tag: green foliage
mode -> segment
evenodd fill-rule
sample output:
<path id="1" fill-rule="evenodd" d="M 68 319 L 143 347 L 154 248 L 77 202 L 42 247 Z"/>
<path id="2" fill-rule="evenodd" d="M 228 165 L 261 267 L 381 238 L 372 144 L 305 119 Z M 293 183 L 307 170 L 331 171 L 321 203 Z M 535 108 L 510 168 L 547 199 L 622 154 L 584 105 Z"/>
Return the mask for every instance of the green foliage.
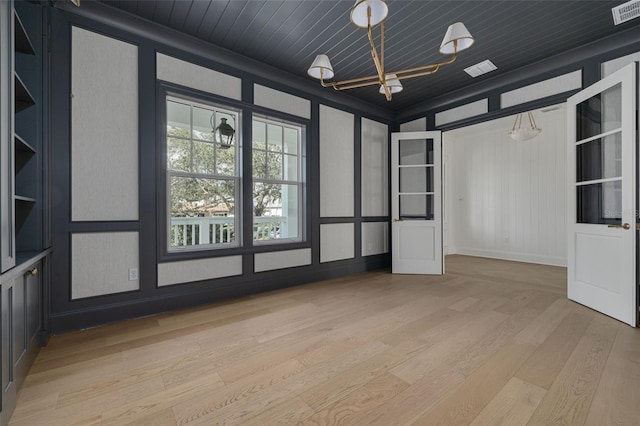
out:
<path id="1" fill-rule="evenodd" d="M 236 202 L 235 197 L 235 149 L 222 147 L 221 145 L 210 142 L 211 136 L 202 132 L 193 131 L 195 140 L 191 141 L 189 129 L 168 126 L 167 131 L 169 137 L 167 143 L 167 166 L 170 171 L 209 174 L 216 174 L 220 176 L 227 176 L 231 179 L 215 179 L 204 177 L 186 177 L 172 176 L 169 183 L 171 191 L 171 217 L 188 217 L 222 215 L 234 215 Z M 256 183 L 253 189 L 254 213 L 257 217 L 263 215 L 267 207 L 279 204 L 282 198 L 281 185 Z M 256 178 L 267 177 L 266 174 L 281 173 L 282 167 L 282 155 L 267 155 L 266 151 L 254 150 L 253 155 L 254 174 Z"/>

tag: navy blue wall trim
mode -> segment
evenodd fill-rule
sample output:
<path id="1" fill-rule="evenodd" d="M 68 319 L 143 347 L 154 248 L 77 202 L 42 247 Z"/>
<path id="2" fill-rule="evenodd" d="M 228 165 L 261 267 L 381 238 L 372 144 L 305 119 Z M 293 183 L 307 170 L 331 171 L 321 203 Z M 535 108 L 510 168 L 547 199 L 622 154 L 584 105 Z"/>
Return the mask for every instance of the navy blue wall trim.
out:
<path id="1" fill-rule="evenodd" d="M 324 89 L 314 82 L 289 74 L 188 36 L 168 29 L 95 2 L 85 2 L 80 9 L 60 3 L 61 8 L 52 11 L 51 92 L 51 115 L 49 134 L 51 145 L 51 176 L 52 238 L 55 249 L 52 256 L 51 331 L 58 332 L 200 304 L 368 270 L 389 265 L 389 254 L 361 258 L 361 222 L 389 221 L 389 217 L 361 218 L 361 118 L 366 117 L 389 125 L 390 133 L 399 130 L 398 123 L 426 116 L 428 129 L 435 129 L 435 113 L 485 97 L 489 98 L 489 114 L 441 126 L 446 130 L 564 101 L 571 92 L 500 110 L 499 99 L 500 93 L 579 69 L 583 70 L 584 86 L 600 78 L 600 62 L 640 50 L 640 35 L 632 29 L 531 66 L 494 77 L 488 77 L 469 87 L 406 109 L 397 115 L 387 109 L 366 103 L 347 94 Z M 242 101 L 237 101 L 206 95 L 218 102 L 243 109 L 243 132 L 249 138 L 251 114 L 256 113 L 300 122 L 300 118 L 252 105 L 254 83 L 311 100 L 312 115 L 307 124 L 307 239 L 304 243 L 256 247 L 245 249 L 166 256 L 159 224 L 164 227 L 164 211 L 158 208 L 164 201 L 164 174 L 160 166 L 163 158 L 158 141 L 163 125 L 157 116 L 159 99 L 155 68 L 157 51 L 240 78 L 242 82 Z M 124 222 L 70 222 L 70 32 L 71 24 L 128 42 L 138 46 L 140 116 L 139 176 L 140 220 Z M 140 290 L 77 300 L 70 300 L 70 239 L 73 232 L 135 231 L 140 232 Z M 355 156 L 354 161 L 355 209 L 353 218 L 319 218 L 319 108 L 320 104 L 354 113 Z M 243 276 L 157 288 L 157 265 L 159 261 L 189 259 L 241 253 L 243 257 Z M 320 264 L 320 226 L 324 223 L 355 223 L 355 259 Z M 253 272 L 253 253 L 309 247 L 312 249 L 312 265 L 257 274 Z M 247 230 L 251 198 L 246 192 L 243 196 L 245 226 Z M 250 170 L 250 155 L 244 155 L 245 170 Z M 250 188 L 250 176 L 245 176 L 244 188 Z"/>
<path id="2" fill-rule="evenodd" d="M 80 325 L 90 327 L 129 318 L 138 317 L 210 303 L 218 302 L 262 292 L 271 291 L 322 280 L 331 279 L 375 269 L 386 268 L 389 264 L 387 255 L 376 255 L 353 261 L 342 261 L 323 264 L 315 268 L 313 273 L 299 273 L 303 267 L 259 273 L 251 280 L 241 277 L 226 279 L 224 285 L 215 285 L 210 281 L 179 286 L 189 288 L 177 293 L 169 293 L 167 288 L 160 289 L 154 296 L 143 299 L 131 299 L 113 303 L 102 303 L 96 306 L 88 306 L 52 314 L 50 318 L 51 331 L 55 334 L 78 329 Z"/>
<path id="3" fill-rule="evenodd" d="M 354 233 L 354 246 L 355 250 L 354 254 L 356 258 L 361 257 L 362 253 L 361 240 L 361 228 L 362 216 L 361 212 L 362 208 L 361 174 L 362 166 L 361 162 L 362 130 L 362 116 L 358 115 L 355 115 L 354 120 L 354 193 L 356 197 L 354 200 L 354 216 L 355 220 Z"/>
<path id="4" fill-rule="evenodd" d="M 364 117 L 392 125 L 393 115 L 382 109 L 324 90 L 308 89 L 307 85 L 288 78 L 272 81 L 262 65 L 247 67 L 245 60 L 227 52 L 219 55 L 208 44 L 206 53 L 201 43 L 188 37 L 180 39 L 177 48 L 172 31 L 155 29 L 150 33 L 140 32 L 139 19 L 132 28 L 105 17 L 88 19 L 81 11 L 93 8 L 83 4 L 79 15 L 56 10 L 52 11 L 53 59 L 51 78 L 57 83 L 52 86 L 52 161 L 53 243 L 55 248 L 52 269 L 50 332 L 55 333 L 271 290 L 388 266 L 389 255 L 378 255 L 320 264 L 319 259 L 319 233 L 321 221 L 319 217 L 319 104 L 323 104 L 351 112 L 357 121 L 354 135 L 357 142 L 355 161 L 356 216 L 346 221 L 357 224 L 376 219 L 384 221 L 389 218 L 360 218 L 360 118 Z M 161 139 L 164 132 L 164 95 L 167 91 L 241 109 L 245 142 L 243 164 L 245 170 L 251 170 L 251 117 L 254 113 L 300 123 L 306 125 L 307 214 L 306 241 L 299 243 L 252 246 L 252 234 L 244 232 L 244 247 L 232 250 L 220 250 L 195 253 L 167 254 L 165 246 L 165 162 Z M 139 92 L 139 221 L 87 222 L 71 222 L 70 141 L 70 50 L 72 24 L 138 46 Z M 140 290 L 71 300 L 71 233 L 115 232 L 120 231 L 139 231 Z M 233 100 L 164 82 L 156 82 L 156 52 L 160 52 L 242 78 L 242 100 Z M 236 255 L 243 256 L 243 272 L 240 276 L 157 287 L 157 266 L 159 262 Z M 262 85 L 311 100 L 311 120 L 253 105 L 253 83 Z M 312 265 L 258 273 L 253 272 L 254 254 L 300 248 L 312 248 Z M 242 197 L 245 229 L 252 229 L 252 198 L 250 190 L 246 190 Z M 251 188 L 251 176 L 245 172 L 243 179 L 243 188 Z M 356 253 L 360 254 L 360 230 L 356 229 Z M 243 67 L 235 68 L 236 61 L 245 61 Z M 128 19 L 127 15 L 117 12 L 117 18 Z"/>
<path id="5" fill-rule="evenodd" d="M 396 119 L 400 122 L 407 122 L 427 114 L 428 124 L 428 129 L 435 129 L 435 123 L 429 121 L 429 113 L 434 113 L 488 97 L 491 112 L 500 106 L 494 99 L 501 93 L 574 71 L 583 69 L 583 87 L 587 87 L 600 79 L 600 63 L 615 58 L 636 52 L 640 49 L 640 33 L 635 27 L 629 29 L 600 40 L 554 56 L 528 66 L 495 76 L 480 77 L 478 82 L 464 88 L 410 107 L 398 113 Z M 527 111 L 522 107 L 518 112 Z"/>
<path id="6" fill-rule="evenodd" d="M 226 256 L 240 254 L 244 256 L 254 253 L 295 249 L 311 247 L 311 242 L 307 239 L 301 242 L 254 245 L 251 230 L 253 226 L 253 218 L 252 177 L 250 172 L 252 168 L 252 118 L 254 113 L 303 125 L 305 129 L 303 152 L 309 152 L 309 128 L 310 121 L 293 115 L 256 106 L 248 103 L 246 99 L 253 99 L 253 82 L 243 80 L 242 92 L 243 100 L 239 101 L 221 97 L 174 84 L 160 81 L 156 85 L 156 127 L 157 171 L 156 175 L 157 195 L 157 253 L 159 262 Z M 203 250 L 184 252 L 168 252 L 166 245 L 167 237 L 167 228 L 166 219 L 167 215 L 166 160 L 165 154 L 166 148 L 165 131 L 162 124 L 166 122 L 166 109 L 165 98 L 170 94 L 198 101 L 210 102 L 223 107 L 232 107 L 241 111 L 243 148 L 242 157 L 242 170 L 246 171 L 242 176 L 241 208 L 243 224 L 242 245 L 236 248 Z M 305 225 L 304 234 L 309 236 L 310 212 L 307 196 L 305 202 Z M 303 170 L 309 169 L 310 156 L 305 155 L 306 163 Z M 252 263 L 253 259 L 250 255 L 244 263 Z"/>
<path id="7" fill-rule="evenodd" d="M 373 116 L 391 121 L 395 115 L 388 110 L 365 102 L 345 93 L 340 93 L 322 88 L 316 83 L 292 74 L 284 73 L 280 70 L 230 51 L 208 43 L 191 36 L 172 30 L 163 27 L 96 2 L 85 2 L 80 9 L 70 4 L 63 3 L 58 6 L 66 12 L 67 19 L 77 22 L 88 22 L 110 28 L 110 33 L 119 31 L 128 33 L 132 39 L 147 39 L 163 46 L 162 53 L 180 53 L 182 58 L 191 56 L 199 62 L 206 60 L 215 61 L 216 67 L 211 67 L 222 72 L 233 71 L 232 74 L 255 75 L 257 83 L 274 87 L 279 85 L 289 91 L 295 91 L 299 96 L 319 98 L 322 102 L 336 102 L 351 109 L 366 111 Z"/>
<path id="8" fill-rule="evenodd" d="M 156 118 L 155 109 L 148 107 L 156 104 L 156 81 L 147 77 L 156 74 L 156 63 L 154 46 L 144 40 L 139 45 L 138 55 L 139 77 L 139 98 L 145 102 L 139 102 L 139 135 L 139 216 L 140 220 L 139 227 L 139 263 L 140 291 L 144 294 L 152 294 L 156 287 L 157 277 L 156 254 L 157 238 L 155 224 L 157 212 L 156 171 L 156 129 L 155 122 Z"/>

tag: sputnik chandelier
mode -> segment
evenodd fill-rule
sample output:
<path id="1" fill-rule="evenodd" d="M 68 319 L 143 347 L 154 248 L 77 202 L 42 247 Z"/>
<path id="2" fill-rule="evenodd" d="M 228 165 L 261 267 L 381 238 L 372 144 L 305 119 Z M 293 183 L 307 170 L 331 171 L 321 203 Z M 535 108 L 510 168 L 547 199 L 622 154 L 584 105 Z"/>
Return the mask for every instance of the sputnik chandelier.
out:
<path id="1" fill-rule="evenodd" d="M 463 23 L 457 22 L 449 26 L 440 47 L 440 53 L 451 56 L 447 61 L 389 72 L 385 72 L 385 23 L 388 13 L 388 6 L 385 0 L 356 0 L 355 4 L 351 10 L 350 17 L 351 22 L 358 27 L 367 29 L 368 39 L 370 45 L 371 53 L 377 74 L 369 76 L 334 82 L 326 82 L 334 77 L 334 71 L 327 55 L 323 54 L 317 55 L 308 71 L 309 76 L 320 80 L 320 84 L 324 87 L 331 87 L 337 90 L 343 90 L 380 84 L 379 93 L 384 94 L 387 100 L 391 101 L 393 94 L 402 91 L 402 80 L 433 74 L 438 71 L 441 66 L 453 63 L 456 59 L 458 53 L 470 47 L 475 41 Z M 380 25 L 380 54 L 375 43 L 373 35 L 373 28 Z"/>

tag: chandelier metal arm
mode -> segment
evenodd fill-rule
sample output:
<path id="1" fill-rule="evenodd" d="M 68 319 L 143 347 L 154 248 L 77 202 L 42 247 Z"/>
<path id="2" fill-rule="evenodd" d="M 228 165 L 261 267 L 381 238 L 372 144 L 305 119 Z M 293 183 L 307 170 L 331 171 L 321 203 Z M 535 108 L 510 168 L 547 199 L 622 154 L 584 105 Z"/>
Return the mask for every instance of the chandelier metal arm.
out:
<path id="1" fill-rule="evenodd" d="M 436 73 L 441 66 L 453 63 L 457 57 L 457 53 L 454 53 L 450 59 L 443 62 L 405 69 L 391 72 L 386 74 L 396 74 L 397 78 L 388 81 L 402 80 L 429 75 Z M 355 88 L 365 87 L 380 84 L 380 77 L 377 75 L 373 75 L 334 82 L 325 82 L 322 74 L 320 81 L 321 85 L 326 88 L 333 88 L 336 90 L 345 90 Z"/>
<path id="2" fill-rule="evenodd" d="M 386 99 L 390 101 L 392 96 L 391 92 L 388 86 L 384 84 L 385 80 L 385 75 L 383 63 L 380 59 L 380 56 L 384 57 L 384 20 L 381 24 L 381 35 L 382 45 L 381 54 L 379 57 L 373 36 L 372 29 L 370 22 L 370 16 L 372 10 L 368 9 L 368 26 L 367 30 L 368 38 L 371 50 L 372 57 L 378 74 L 379 83 L 383 88 Z"/>
<path id="3" fill-rule="evenodd" d="M 415 76 L 401 76 L 401 74 L 405 74 L 410 73 L 424 71 L 431 69 L 434 70 L 428 74 L 433 74 L 442 66 L 450 64 L 454 62 L 457 58 L 457 52 L 454 52 L 449 60 L 437 63 L 431 64 L 410 68 L 400 70 L 386 73 L 389 74 L 396 74 L 399 80 L 411 78 Z M 429 75 L 427 74 L 420 74 L 423 75 Z"/>
<path id="4" fill-rule="evenodd" d="M 403 90 L 401 80 L 430 75 L 438 72 L 441 67 L 452 63 L 456 60 L 458 53 L 470 47 L 474 44 L 474 39 L 462 22 L 455 22 L 448 27 L 438 51 L 444 55 L 451 55 L 448 59 L 441 62 L 389 72 L 385 72 L 385 38 L 386 20 L 388 12 L 387 0 L 357 0 L 351 10 L 350 18 L 352 23 L 360 28 L 366 29 L 371 54 L 377 74 L 368 76 L 333 82 L 325 82 L 324 78 L 333 79 L 334 71 L 328 56 L 324 54 L 318 54 L 309 68 L 307 72 L 311 77 L 319 79 L 322 86 L 342 90 L 376 85 L 380 85 L 379 93 L 384 94 L 387 100 L 390 101 L 393 93 L 397 93 Z M 373 29 L 380 24 L 380 52 L 373 34 Z"/>
<path id="5" fill-rule="evenodd" d="M 323 73 L 325 72 L 321 71 L 320 82 L 321 86 L 327 88 L 333 88 L 336 90 L 343 90 L 362 87 L 370 86 L 379 84 L 379 77 L 376 75 L 374 75 L 346 80 L 335 82 L 325 82 Z"/>

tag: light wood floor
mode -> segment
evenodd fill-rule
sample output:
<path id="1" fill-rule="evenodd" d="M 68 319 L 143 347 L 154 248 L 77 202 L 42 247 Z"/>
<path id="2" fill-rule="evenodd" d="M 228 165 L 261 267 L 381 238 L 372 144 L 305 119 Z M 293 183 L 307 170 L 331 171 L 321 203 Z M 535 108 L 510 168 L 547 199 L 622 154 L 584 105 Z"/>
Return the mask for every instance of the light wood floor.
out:
<path id="1" fill-rule="evenodd" d="M 460 256 L 447 257 L 447 273 L 444 277 L 402 276 L 376 272 L 279 291 L 212 306 L 165 314 L 54 337 L 39 355 L 20 394 L 12 425 L 124 425 L 227 424 L 276 425 L 280 424 L 417 425 L 499 424 L 506 425 L 587 425 L 640 424 L 640 331 L 565 299 L 565 269 Z"/>

